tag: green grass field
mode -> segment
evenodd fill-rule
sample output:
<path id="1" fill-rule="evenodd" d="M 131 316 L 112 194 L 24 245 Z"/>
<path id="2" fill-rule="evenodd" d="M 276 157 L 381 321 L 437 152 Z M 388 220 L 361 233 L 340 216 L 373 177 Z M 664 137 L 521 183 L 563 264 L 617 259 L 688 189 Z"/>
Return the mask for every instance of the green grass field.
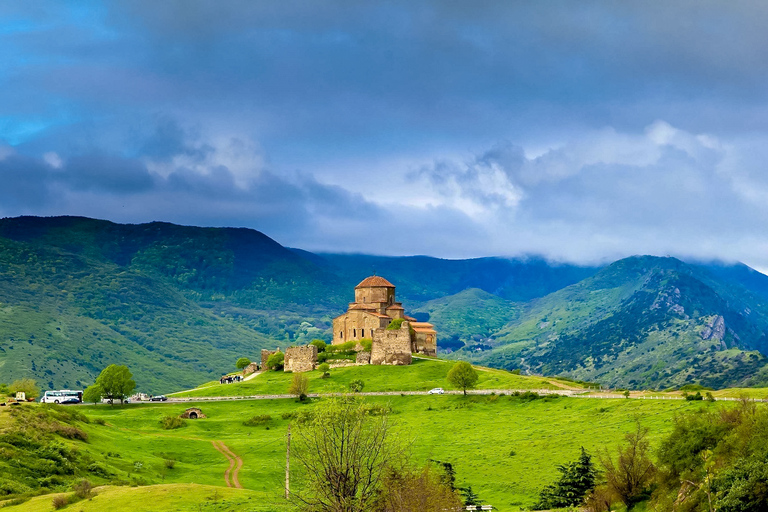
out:
<path id="1" fill-rule="evenodd" d="M 437 387 L 448 389 L 455 389 L 446 379 L 447 373 L 455 362 L 428 358 L 414 358 L 413 364 L 406 366 L 380 366 L 368 365 L 331 369 L 329 378 L 322 379 L 318 370 L 307 373 L 310 381 L 309 393 L 320 393 L 347 392 L 350 380 L 362 379 L 365 384 L 364 392 L 379 391 L 383 392 L 396 391 L 424 391 Z M 216 381 L 205 383 L 196 389 L 170 394 L 168 396 L 179 397 L 242 396 L 287 393 L 293 375 L 290 373 L 269 371 L 262 373 L 251 380 L 243 382 L 223 385 Z M 477 388 L 506 390 L 517 389 L 561 389 L 580 388 L 579 384 L 551 378 L 516 375 L 504 370 L 478 367 L 479 378 Z"/>
<path id="2" fill-rule="evenodd" d="M 623 434 L 633 429 L 635 416 L 651 429 L 653 443 L 670 431 L 674 414 L 706 407 L 720 407 L 729 405 L 678 401 L 606 400 L 567 398 L 549 398 L 527 402 L 515 397 L 494 395 L 466 397 L 445 394 L 441 396 L 367 397 L 367 401 L 391 404 L 398 430 L 403 440 L 412 443 L 411 456 L 416 464 L 432 459 L 453 463 L 459 486 L 471 485 L 484 501 L 502 510 L 514 510 L 533 504 L 541 488 L 557 477 L 556 466 L 576 458 L 582 445 L 592 454 L 603 448 L 611 449 L 621 442 Z M 237 510 L 275 510 L 275 502 L 279 504 L 285 460 L 285 436 L 289 421 L 281 418 L 281 414 L 314 406 L 284 399 L 205 403 L 200 405 L 208 418 L 187 422 L 185 427 L 175 430 L 162 430 L 159 421 L 163 416 L 181 414 L 186 404 L 150 404 L 113 407 L 102 405 L 77 408 L 93 419 L 103 418 L 106 425 L 83 425 L 89 434 L 89 441 L 79 446 L 97 460 L 108 460 L 118 473 L 116 477 L 135 484 L 190 484 L 223 486 L 227 460 L 212 447 L 211 440 L 221 440 L 244 460 L 239 482 L 251 493 L 231 494 L 245 501 L 249 495 L 256 502 L 244 502 Z M 174 490 L 171 486 L 153 510 L 197 510 L 175 505 Z M 48 495 L 8 510 L 50 510 L 52 495 Z M 186 501 L 210 507 L 211 489 L 200 487 Z M 243 419 L 267 413 L 273 418 L 266 426 L 244 427 Z M 104 500 L 129 500 L 130 488 L 116 488 L 104 494 Z M 174 469 L 165 468 L 165 459 L 177 460 Z M 140 487 L 135 496 L 144 488 L 154 499 L 155 488 Z M 78 505 L 71 510 L 92 510 Z M 99 511 L 113 510 L 104 505 Z"/>

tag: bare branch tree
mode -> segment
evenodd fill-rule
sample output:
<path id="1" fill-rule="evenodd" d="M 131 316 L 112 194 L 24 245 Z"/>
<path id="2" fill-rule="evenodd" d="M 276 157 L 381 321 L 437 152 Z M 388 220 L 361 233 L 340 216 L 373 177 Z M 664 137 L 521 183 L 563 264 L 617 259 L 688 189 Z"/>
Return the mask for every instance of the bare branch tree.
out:
<path id="1" fill-rule="evenodd" d="M 371 510 L 380 488 L 383 476 L 390 468 L 399 467 L 403 460 L 402 444 L 396 442 L 387 414 L 380 414 L 380 409 L 370 407 L 355 399 L 345 398 L 328 400 L 321 403 L 308 419 L 296 425 L 292 454 L 301 474 L 297 477 L 292 477 L 292 481 L 301 483 L 301 489 L 293 494 L 293 498 L 301 508 L 308 511 L 337 512 L 361 512 Z"/>
<path id="2" fill-rule="evenodd" d="M 600 454 L 600 461 L 604 468 L 608 489 L 620 498 L 623 503 L 629 508 L 640 499 L 642 499 L 654 477 L 656 469 L 649 456 L 649 443 L 646 439 L 649 429 L 644 427 L 638 422 L 635 431 L 625 435 L 626 445 L 618 447 L 616 463 L 607 451 Z"/>

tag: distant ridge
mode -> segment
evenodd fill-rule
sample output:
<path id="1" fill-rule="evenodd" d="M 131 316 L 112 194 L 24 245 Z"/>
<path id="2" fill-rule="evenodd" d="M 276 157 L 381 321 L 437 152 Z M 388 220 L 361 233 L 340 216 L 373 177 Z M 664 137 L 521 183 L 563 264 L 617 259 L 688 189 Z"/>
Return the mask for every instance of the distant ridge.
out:
<path id="1" fill-rule="evenodd" d="M 744 265 L 693 262 L 646 256 L 627 258 L 602 268 L 550 263 L 541 258 L 487 258 L 448 260 L 423 256 L 403 257 L 313 253 L 284 247 L 259 231 L 243 228 L 204 228 L 167 223 L 123 224 L 81 217 L 22 217 L 0 219 L 0 382 L 33 376 L 46 387 L 85 387 L 107 363 L 129 364 L 142 388 L 148 391 L 173 391 L 221 376 L 242 356 L 256 358 L 261 348 L 307 343 L 314 338 L 330 339 L 330 319 L 341 313 L 352 298 L 350 289 L 373 272 L 395 285 L 408 314 L 436 325 L 441 354 L 528 373 L 558 374 L 625 387 L 663 387 L 695 382 L 718 386 L 768 383 L 764 353 L 768 352 L 768 278 Z"/>

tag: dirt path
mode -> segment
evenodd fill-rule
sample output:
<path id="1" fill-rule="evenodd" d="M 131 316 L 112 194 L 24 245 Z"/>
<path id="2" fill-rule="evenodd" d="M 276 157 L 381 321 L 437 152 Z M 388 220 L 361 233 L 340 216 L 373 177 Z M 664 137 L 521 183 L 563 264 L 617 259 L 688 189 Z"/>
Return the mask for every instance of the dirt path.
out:
<path id="1" fill-rule="evenodd" d="M 222 441 L 212 441 L 214 448 L 225 456 L 228 460 L 230 464 L 224 475 L 225 482 L 228 487 L 242 488 L 238 477 L 239 471 L 243 465 L 242 459 L 231 451 Z"/>

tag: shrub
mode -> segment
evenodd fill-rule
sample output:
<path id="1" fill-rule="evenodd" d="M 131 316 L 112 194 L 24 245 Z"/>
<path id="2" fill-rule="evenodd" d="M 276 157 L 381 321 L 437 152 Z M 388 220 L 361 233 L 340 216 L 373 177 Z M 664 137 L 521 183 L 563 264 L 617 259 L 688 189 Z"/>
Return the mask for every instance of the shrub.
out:
<path id="1" fill-rule="evenodd" d="M 321 378 L 326 378 L 330 376 L 330 365 L 327 363 L 323 363 L 318 366 L 318 370 L 322 373 Z"/>
<path id="2" fill-rule="evenodd" d="M 113 474 L 105 466 L 97 462 L 93 462 L 87 466 L 87 470 L 91 473 L 98 476 L 106 478 L 111 476 Z"/>
<path id="3" fill-rule="evenodd" d="M 273 418 L 269 415 L 257 415 L 243 422 L 243 425 L 248 426 L 257 426 L 264 425 L 270 422 Z"/>
<path id="4" fill-rule="evenodd" d="M 168 458 L 170 459 L 164 459 L 164 466 L 168 469 L 174 469 L 176 463 L 176 459 L 172 459 Z"/>
<path id="5" fill-rule="evenodd" d="M 27 399 L 37 398 L 40 394 L 40 390 L 36 383 L 34 379 L 27 378 L 23 378 L 15 381 L 11 384 L 10 389 L 12 395 L 18 392 L 24 392 Z"/>
<path id="6" fill-rule="evenodd" d="M 54 509 L 58 510 L 68 505 L 69 501 L 66 495 L 58 495 L 53 498 L 52 503 Z"/>
<path id="7" fill-rule="evenodd" d="M 372 339 L 368 338 L 364 338 L 360 340 L 360 344 L 362 345 L 364 351 L 371 352 L 372 348 Z"/>
<path id="8" fill-rule="evenodd" d="M 354 348 L 358 342 L 354 341 L 349 341 L 341 344 L 334 344 L 326 346 L 326 352 L 336 353 L 341 352 L 345 352 L 354 351 Z"/>
<path id="9" fill-rule="evenodd" d="M 295 413 L 291 412 L 284 412 L 282 414 L 281 412 L 281 417 L 284 421 L 285 420 L 291 419 L 295 417 Z"/>
<path id="10" fill-rule="evenodd" d="M 177 416 L 164 416 L 160 421 L 162 428 L 168 430 L 181 428 L 186 425 L 183 419 Z"/>
<path id="11" fill-rule="evenodd" d="M 302 373 L 297 373 L 293 376 L 291 384 L 289 388 L 289 394 L 296 396 L 302 402 L 306 397 L 308 391 L 309 383 L 308 377 Z"/>
<path id="12" fill-rule="evenodd" d="M 93 485 L 90 481 L 86 479 L 82 479 L 74 484 L 73 487 L 75 494 L 78 498 L 83 499 L 91 498 L 93 495 Z"/>
<path id="13" fill-rule="evenodd" d="M 283 369 L 284 365 L 284 354 L 281 352 L 277 352 L 269 356 L 267 360 L 267 369 L 278 371 Z"/>
<path id="14" fill-rule="evenodd" d="M 703 400 L 703 396 L 701 395 L 700 391 L 698 391 L 694 394 L 683 393 L 685 400 L 690 401 L 698 401 Z"/>
<path id="15" fill-rule="evenodd" d="M 352 380 L 349 384 L 349 390 L 354 393 L 357 393 L 362 391 L 364 387 L 364 382 L 360 379 L 354 379 L 356 380 Z"/>
<path id="16" fill-rule="evenodd" d="M 319 355 L 321 352 L 325 352 L 327 345 L 323 340 L 317 339 L 313 339 L 310 343 L 310 345 L 312 345 L 316 347 Z"/>

